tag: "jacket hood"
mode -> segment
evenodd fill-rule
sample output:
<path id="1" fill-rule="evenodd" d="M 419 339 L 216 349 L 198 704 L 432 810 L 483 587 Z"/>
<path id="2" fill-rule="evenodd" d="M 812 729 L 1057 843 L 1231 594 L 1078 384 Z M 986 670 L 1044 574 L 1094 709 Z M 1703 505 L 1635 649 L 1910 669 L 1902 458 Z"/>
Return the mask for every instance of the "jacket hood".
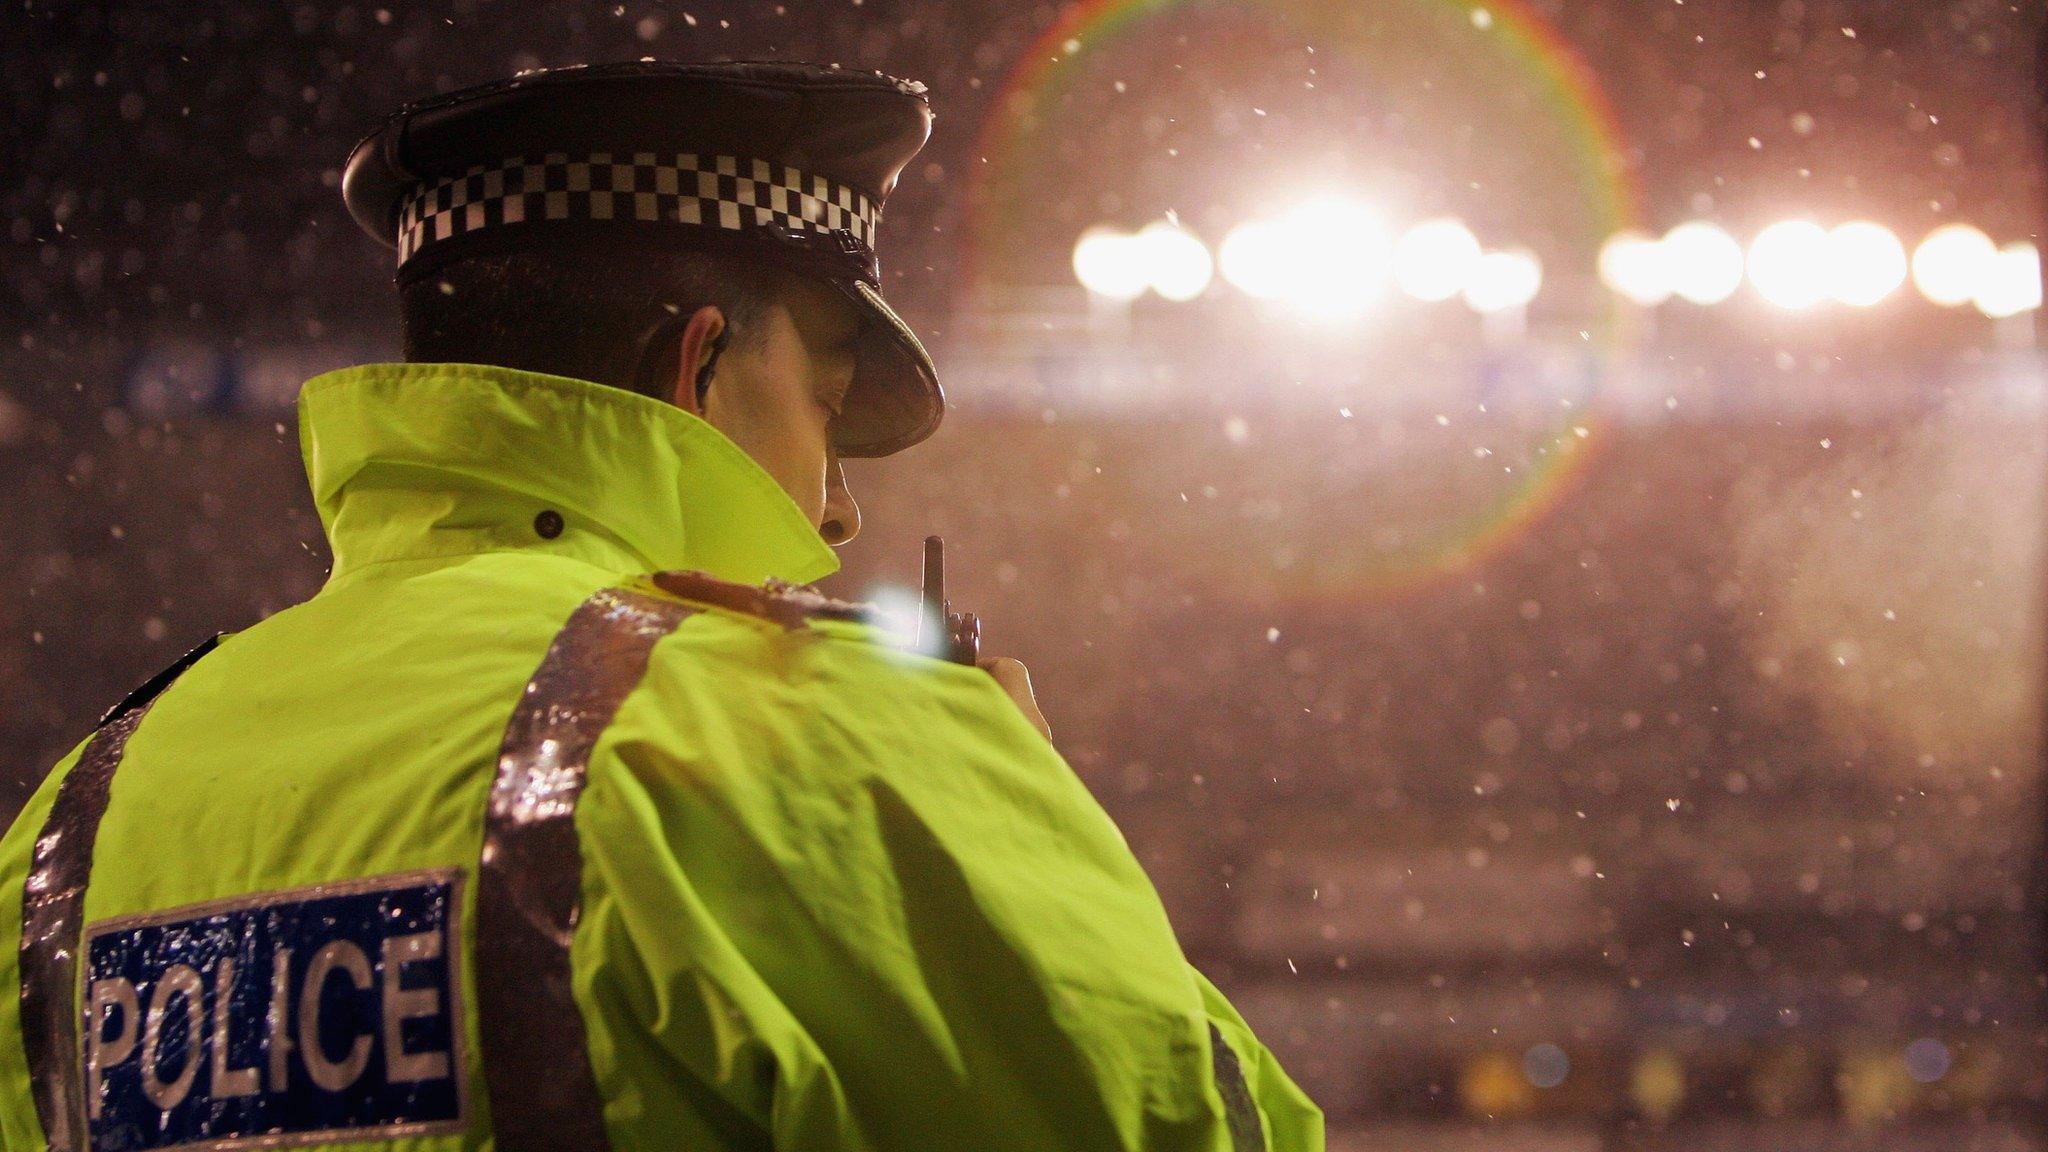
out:
<path id="1" fill-rule="evenodd" d="M 724 580 L 751 584 L 772 578 L 807 584 L 838 569 L 838 559 L 787 493 L 735 444 L 698 417 L 659 400 L 585 381 L 481 364 L 369 364 L 325 374 L 307 382 L 299 399 L 300 441 L 314 500 L 334 556 L 333 581 L 376 562 L 523 550 L 570 556 L 621 572 L 697 569 Z M 550 510 L 562 517 L 559 533 L 543 539 L 535 519 Z"/>

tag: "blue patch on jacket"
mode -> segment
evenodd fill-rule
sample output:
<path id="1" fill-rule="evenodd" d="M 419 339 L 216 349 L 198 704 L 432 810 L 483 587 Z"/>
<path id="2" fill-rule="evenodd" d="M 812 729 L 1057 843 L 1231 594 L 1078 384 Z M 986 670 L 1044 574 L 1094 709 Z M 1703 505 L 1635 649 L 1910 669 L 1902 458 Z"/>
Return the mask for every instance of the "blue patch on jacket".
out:
<path id="1" fill-rule="evenodd" d="M 92 1145 L 100 1152 L 169 1148 L 203 1142 L 219 1147 L 389 1138 L 461 1130 L 463 1118 L 456 938 L 461 873 L 449 871 L 398 875 L 270 893 L 92 924 L 87 930 L 82 1052 Z"/>

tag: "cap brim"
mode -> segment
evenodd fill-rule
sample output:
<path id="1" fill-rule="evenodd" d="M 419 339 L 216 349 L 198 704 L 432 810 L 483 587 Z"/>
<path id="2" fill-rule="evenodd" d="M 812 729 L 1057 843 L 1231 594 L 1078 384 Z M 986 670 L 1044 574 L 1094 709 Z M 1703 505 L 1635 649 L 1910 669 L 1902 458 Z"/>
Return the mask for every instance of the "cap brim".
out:
<path id="1" fill-rule="evenodd" d="M 945 401 L 931 357 L 906 323 L 890 307 L 874 287 L 859 279 L 833 278 L 829 281 L 859 307 L 866 321 L 857 355 L 855 377 L 840 414 L 831 422 L 831 440 L 838 455 L 852 459 L 888 456 L 928 438 L 940 425 Z"/>

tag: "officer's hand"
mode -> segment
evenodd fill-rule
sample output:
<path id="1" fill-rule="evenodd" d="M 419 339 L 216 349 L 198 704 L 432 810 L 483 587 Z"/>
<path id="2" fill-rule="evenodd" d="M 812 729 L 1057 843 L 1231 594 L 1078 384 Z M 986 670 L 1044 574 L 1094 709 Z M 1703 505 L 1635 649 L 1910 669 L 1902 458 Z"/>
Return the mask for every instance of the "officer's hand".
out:
<path id="1" fill-rule="evenodd" d="M 1012 699 L 1028 721 L 1050 742 L 1051 736 L 1049 725 L 1037 705 L 1026 666 L 1018 660 L 1004 656 L 978 659 L 978 666 L 989 673 Z"/>

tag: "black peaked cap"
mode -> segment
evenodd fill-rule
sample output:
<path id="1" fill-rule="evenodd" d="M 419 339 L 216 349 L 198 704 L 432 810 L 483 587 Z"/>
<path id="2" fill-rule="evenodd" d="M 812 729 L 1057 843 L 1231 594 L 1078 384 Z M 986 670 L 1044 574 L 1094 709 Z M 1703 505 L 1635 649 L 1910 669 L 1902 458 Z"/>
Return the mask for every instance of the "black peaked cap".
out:
<path id="1" fill-rule="evenodd" d="M 882 296 L 874 238 L 883 203 L 930 133 L 932 115 L 925 85 L 876 73 L 792 61 L 650 62 L 547 69 L 418 101 L 397 111 L 352 150 L 342 181 L 351 215 L 372 236 L 399 249 L 401 278 L 421 274 L 446 257 L 490 247 L 546 247 L 600 234 L 635 236 L 636 243 L 745 252 L 824 279 L 852 300 L 868 319 L 854 385 L 831 431 L 838 453 L 851 457 L 890 455 L 931 435 L 943 414 L 944 401 L 929 354 Z"/>

